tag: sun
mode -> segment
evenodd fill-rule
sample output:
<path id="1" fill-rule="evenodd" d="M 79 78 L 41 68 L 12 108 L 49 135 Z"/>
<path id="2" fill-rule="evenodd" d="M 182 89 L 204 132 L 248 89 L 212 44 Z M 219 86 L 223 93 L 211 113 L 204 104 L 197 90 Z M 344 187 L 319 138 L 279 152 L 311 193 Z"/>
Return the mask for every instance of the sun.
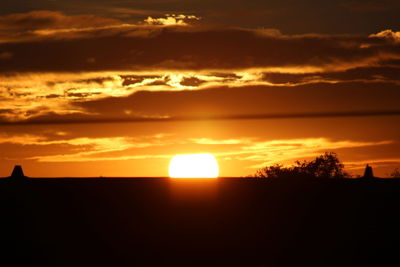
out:
<path id="1" fill-rule="evenodd" d="M 211 154 L 206 153 L 202 154 L 197 154 L 177 155 L 172 158 L 169 165 L 169 176 L 172 178 L 217 178 L 219 174 L 219 168 L 216 158 Z"/>

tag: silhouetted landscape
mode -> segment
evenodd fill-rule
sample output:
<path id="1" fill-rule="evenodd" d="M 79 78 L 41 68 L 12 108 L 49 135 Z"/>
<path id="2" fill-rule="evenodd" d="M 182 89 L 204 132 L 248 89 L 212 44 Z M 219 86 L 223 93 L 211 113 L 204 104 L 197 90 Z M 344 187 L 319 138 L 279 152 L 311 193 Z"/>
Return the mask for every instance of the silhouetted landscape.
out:
<path id="1" fill-rule="evenodd" d="M 400 267 L 400 261 L 400 0 L 323 0 L 317 1 L 267 0 L 4 0 L 0 7 L 0 267 L 80 267 L 185 266 L 318 267 Z"/>
<path id="2" fill-rule="evenodd" d="M 10 260 L 13 266 L 218 266 L 393 266 L 399 265 L 398 248 L 400 217 L 398 213 L 400 201 L 400 179 L 289 179 L 232 178 L 181 180 L 162 178 L 122 178 L 52 179 L 6 178 L 0 180 L 2 261 Z"/>

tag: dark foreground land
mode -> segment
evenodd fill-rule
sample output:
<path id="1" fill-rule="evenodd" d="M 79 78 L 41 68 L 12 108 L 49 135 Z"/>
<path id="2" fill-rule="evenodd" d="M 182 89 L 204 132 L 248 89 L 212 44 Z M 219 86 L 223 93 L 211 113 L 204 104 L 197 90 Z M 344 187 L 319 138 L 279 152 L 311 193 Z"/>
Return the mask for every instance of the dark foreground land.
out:
<path id="1" fill-rule="evenodd" d="M 229 179 L 180 181 L 160 178 L 148 179 L 30 179 L 22 180 L 0 179 L 1 244 L 0 256 L 1 266 L 233 266 L 322 266 L 400 266 L 400 208 L 400 180 L 311 180 Z"/>

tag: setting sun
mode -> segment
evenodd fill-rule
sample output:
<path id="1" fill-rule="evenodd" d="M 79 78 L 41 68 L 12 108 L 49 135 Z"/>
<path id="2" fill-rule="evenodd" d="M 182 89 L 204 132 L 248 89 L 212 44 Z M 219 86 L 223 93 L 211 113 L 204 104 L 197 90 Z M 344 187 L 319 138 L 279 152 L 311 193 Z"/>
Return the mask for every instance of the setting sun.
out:
<path id="1" fill-rule="evenodd" d="M 186 155 L 177 155 L 173 157 L 169 165 L 169 176 L 172 178 L 217 178 L 219 174 L 219 167 L 217 162 L 215 158 L 212 154 L 190 154 Z"/>

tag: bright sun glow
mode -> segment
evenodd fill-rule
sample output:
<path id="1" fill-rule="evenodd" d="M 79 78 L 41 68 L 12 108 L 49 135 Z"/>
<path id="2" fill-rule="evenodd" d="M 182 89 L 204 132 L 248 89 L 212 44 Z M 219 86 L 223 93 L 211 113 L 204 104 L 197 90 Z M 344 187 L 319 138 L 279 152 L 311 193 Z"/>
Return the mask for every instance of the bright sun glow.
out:
<path id="1" fill-rule="evenodd" d="M 169 176 L 172 178 L 217 178 L 219 174 L 219 167 L 217 162 L 215 158 L 212 154 L 190 154 L 186 155 L 177 155 L 173 157 L 169 165 Z"/>

